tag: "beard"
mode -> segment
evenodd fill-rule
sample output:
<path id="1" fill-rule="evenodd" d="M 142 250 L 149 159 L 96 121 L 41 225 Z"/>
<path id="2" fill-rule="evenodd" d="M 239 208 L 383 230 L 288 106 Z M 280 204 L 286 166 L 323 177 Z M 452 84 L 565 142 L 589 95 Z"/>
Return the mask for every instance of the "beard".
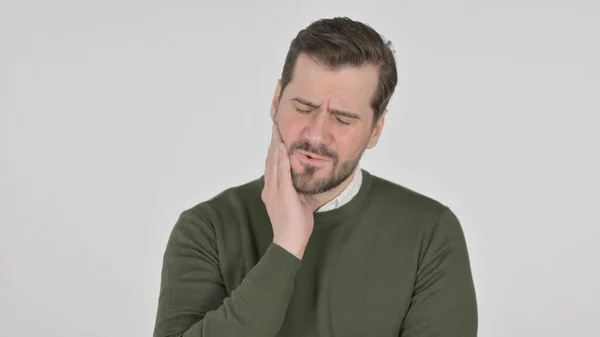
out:
<path id="1" fill-rule="evenodd" d="M 325 177 L 318 178 L 314 175 L 321 169 L 313 165 L 307 164 L 303 164 L 303 172 L 299 173 L 291 169 L 291 176 L 293 185 L 297 192 L 301 194 L 312 195 L 326 192 L 337 187 L 350 177 L 354 172 L 365 150 L 364 149 L 355 157 L 340 163 L 337 153 L 330 151 L 324 147 L 314 147 L 305 141 L 299 141 L 290 146 L 288 155 L 291 155 L 294 151 L 299 150 L 308 151 L 324 157 L 332 158 L 332 167 L 330 173 Z"/>

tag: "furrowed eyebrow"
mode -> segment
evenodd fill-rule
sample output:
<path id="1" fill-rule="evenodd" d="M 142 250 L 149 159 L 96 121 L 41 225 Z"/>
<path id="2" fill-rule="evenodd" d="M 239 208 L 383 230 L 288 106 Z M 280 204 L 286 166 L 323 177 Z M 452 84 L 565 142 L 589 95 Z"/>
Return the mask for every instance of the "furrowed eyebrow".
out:
<path id="1" fill-rule="evenodd" d="M 348 111 L 346 111 L 335 109 L 330 109 L 329 111 L 332 113 L 343 116 L 349 118 L 360 120 L 361 119 L 359 115 Z"/>
<path id="2" fill-rule="evenodd" d="M 332 113 L 349 118 L 360 120 L 361 119 L 359 115 L 358 114 L 347 111 L 336 109 L 330 109 L 329 111 Z M 291 100 L 302 104 L 314 109 L 319 109 L 320 105 L 314 103 L 299 97 L 295 97 L 291 99 Z"/>
<path id="3" fill-rule="evenodd" d="M 312 108 L 315 109 L 317 109 L 321 106 L 307 100 L 297 97 L 290 99 L 293 101 L 295 101 Z"/>

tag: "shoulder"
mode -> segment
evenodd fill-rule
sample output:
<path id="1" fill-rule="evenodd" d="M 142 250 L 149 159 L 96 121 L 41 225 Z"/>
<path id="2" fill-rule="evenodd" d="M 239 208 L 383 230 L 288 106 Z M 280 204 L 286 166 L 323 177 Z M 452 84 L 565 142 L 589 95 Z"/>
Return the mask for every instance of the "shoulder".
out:
<path id="1" fill-rule="evenodd" d="M 413 212 L 419 213 L 426 212 L 433 212 L 441 215 L 448 207 L 440 201 L 398 183 L 393 182 L 384 178 L 371 174 L 372 180 L 371 194 L 372 198 L 381 199 L 380 202 L 385 201 L 388 207 L 392 208 L 399 207 L 403 210 L 409 209 Z"/>
<path id="2" fill-rule="evenodd" d="M 226 189 L 216 194 L 212 197 L 206 200 L 202 201 L 190 208 L 183 211 L 181 217 L 192 219 L 211 224 L 222 222 L 226 218 L 238 215 L 244 212 L 248 212 L 263 206 L 261 195 L 261 178 L 257 179 L 235 186 Z"/>
<path id="3" fill-rule="evenodd" d="M 370 203 L 373 207 L 377 208 L 379 212 L 389 218 L 402 220 L 401 222 L 406 225 L 413 226 L 420 232 L 424 231 L 427 232 L 433 228 L 441 220 L 450 217 L 454 218 L 454 215 L 448 206 L 440 201 L 400 184 L 378 176 L 371 174 L 372 182 L 370 196 Z"/>

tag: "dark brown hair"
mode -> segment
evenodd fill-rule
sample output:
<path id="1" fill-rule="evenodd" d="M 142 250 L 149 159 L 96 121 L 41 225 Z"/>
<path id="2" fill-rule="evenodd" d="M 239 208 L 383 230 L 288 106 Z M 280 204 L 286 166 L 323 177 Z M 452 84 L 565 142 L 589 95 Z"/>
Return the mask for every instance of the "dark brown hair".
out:
<path id="1" fill-rule="evenodd" d="M 318 62 L 325 64 L 333 70 L 348 66 L 359 67 L 366 63 L 371 63 L 379 68 L 379 82 L 371 101 L 371 106 L 374 112 L 373 127 L 386 108 L 397 84 L 397 70 L 391 42 L 386 40 L 376 31 L 366 24 L 343 17 L 338 17 L 329 19 L 322 19 L 314 22 L 304 29 L 302 29 L 292 41 L 284 64 L 281 81 L 281 94 L 292 78 L 293 73 L 298 56 L 302 53 L 309 55 Z"/>

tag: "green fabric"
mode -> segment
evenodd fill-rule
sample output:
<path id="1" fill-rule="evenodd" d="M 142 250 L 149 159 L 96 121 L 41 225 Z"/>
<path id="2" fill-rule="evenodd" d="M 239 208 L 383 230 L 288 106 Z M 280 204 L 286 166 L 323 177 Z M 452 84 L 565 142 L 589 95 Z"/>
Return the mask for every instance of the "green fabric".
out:
<path id="1" fill-rule="evenodd" d="M 426 337 L 471 337 L 477 334 L 477 307 L 468 254 L 461 224 L 450 209 L 436 201 L 374 175 L 363 169 L 363 181 L 359 193 L 349 202 L 338 209 L 314 214 L 315 227 L 301 261 L 272 241 L 273 232 L 261 195 L 264 177 L 243 185 L 228 189 L 211 199 L 183 212 L 171 233 L 164 256 L 161 285 L 154 336 L 216 337 L 251 336 L 263 337 L 306 336 L 376 337 L 381 336 Z"/>

